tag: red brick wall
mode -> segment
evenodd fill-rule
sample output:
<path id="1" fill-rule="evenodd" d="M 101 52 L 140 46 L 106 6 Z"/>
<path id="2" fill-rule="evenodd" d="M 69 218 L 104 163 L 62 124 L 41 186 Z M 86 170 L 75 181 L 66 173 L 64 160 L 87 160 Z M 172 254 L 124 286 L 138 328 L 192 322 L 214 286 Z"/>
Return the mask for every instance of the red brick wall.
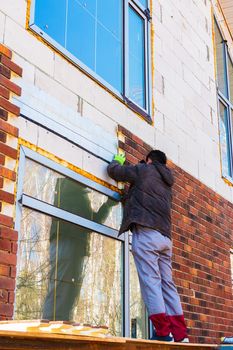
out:
<path id="1" fill-rule="evenodd" d="M 174 276 L 181 298 L 185 315 L 189 329 L 190 338 L 192 342 L 210 343 L 219 342 L 219 338 L 224 335 L 233 335 L 233 294 L 231 278 L 230 257 L 230 250 L 233 244 L 233 204 L 229 202 L 171 162 L 169 162 L 175 177 L 175 183 L 173 191 L 172 222 L 172 231 L 174 250 L 173 262 Z M 150 149 L 148 145 L 124 128 L 119 125 L 119 147 L 126 152 L 126 157 L 129 162 L 135 164 L 144 157 Z"/>
<path id="2" fill-rule="evenodd" d="M 13 120 L 19 116 L 20 111 L 18 107 L 10 101 L 13 94 L 21 95 L 21 88 L 11 81 L 14 76 L 22 76 L 22 69 L 12 61 L 12 53 L 5 45 L 0 44 L 0 320 L 11 319 L 13 315 L 13 309 L 16 271 L 16 260 L 18 233 L 14 229 L 14 218 L 3 214 L 4 205 L 15 205 L 15 193 L 9 193 L 5 187 L 9 182 L 14 184 L 16 180 L 16 172 L 8 167 L 12 160 L 16 162 L 18 151 L 10 145 L 13 138 L 18 138 L 18 129 L 11 124 Z"/>

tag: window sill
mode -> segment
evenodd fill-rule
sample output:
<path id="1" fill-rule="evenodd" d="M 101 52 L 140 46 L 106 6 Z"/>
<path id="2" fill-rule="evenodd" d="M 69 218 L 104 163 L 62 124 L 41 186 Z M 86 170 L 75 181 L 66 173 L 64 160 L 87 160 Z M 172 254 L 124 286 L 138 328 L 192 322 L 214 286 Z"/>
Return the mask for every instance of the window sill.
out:
<path id="1" fill-rule="evenodd" d="M 147 112 L 142 109 L 136 104 L 132 101 L 127 98 L 128 97 L 123 97 L 123 99 L 128 108 L 129 108 L 138 114 L 138 116 L 142 118 L 147 122 L 150 124 L 154 123 L 153 122 L 151 116 Z"/>

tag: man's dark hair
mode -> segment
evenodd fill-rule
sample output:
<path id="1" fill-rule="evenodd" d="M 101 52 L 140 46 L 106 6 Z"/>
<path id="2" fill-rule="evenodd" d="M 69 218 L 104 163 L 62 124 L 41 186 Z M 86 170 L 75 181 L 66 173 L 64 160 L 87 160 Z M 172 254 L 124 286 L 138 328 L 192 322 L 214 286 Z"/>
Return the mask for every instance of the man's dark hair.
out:
<path id="1" fill-rule="evenodd" d="M 157 161 L 161 163 L 162 164 L 166 164 L 167 160 L 167 158 L 164 152 L 163 152 L 159 150 L 154 150 L 150 151 L 146 157 L 146 160 L 147 162 L 149 158 L 150 160 L 151 158 L 152 162 Z"/>

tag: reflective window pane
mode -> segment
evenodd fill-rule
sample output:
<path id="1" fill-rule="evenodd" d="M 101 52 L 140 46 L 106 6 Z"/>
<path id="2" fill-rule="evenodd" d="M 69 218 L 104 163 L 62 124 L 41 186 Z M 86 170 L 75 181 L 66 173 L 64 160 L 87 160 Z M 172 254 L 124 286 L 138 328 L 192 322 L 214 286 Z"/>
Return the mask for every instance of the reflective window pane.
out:
<path id="1" fill-rule="evenodd" d="M 74 0 L 78 3 L 89 13 L 94 16 L 96 15 L 96 2 L 99 0 Z M 70 1 L 72 0 L 67 0 Z"/>
<path id="2" fill-rule="evenodd" d="M 233 64 L 228 54 L 228 72 L 229 82 L 230 98 L 231 103 L 233 103 Z"/>
<path id="3" fill-rule="evenodd" d="M 122 335 L 122 253 L 121 242 L 87 230 L 67 222 L 38 213 L 29 209 L 23 208 L 18 253 L 18 263 L 16 296 L 15 319 L 38 319 L 45 318 L 51 320 L 69 320 L 96 325 L 108 325 L 110 334 L 118 336 Z"/>
<path id="4" fill-rule="evenodd" d="M 59 0 L 59 6 L 57 0 L 36 0 L 35 5 L 35 24 L 39 27 L 53 39 L 61 45 L 64 46 L 65 44 L 65 36 L 66 14 L 66 0 Z"/>
<path id="5" fill-rule="evenodd" d="M 27 159 L 26 162 L 23 190 L 25 194 L 72 213 L 101 224 L 117 229 L 119 229 L 121 223 L 122 211 L 120 203 L 99 192 L 87 187 L 76 181 L 62 175 L 42 165 L 31 160 Z"/>
<path id="6" fill-rule="evenodd" d="M 108 2 L 98 1 L 97 13 L 96 52 L 96 72 L 115 88 L 119 91 L 122 91 L 122 80 L 123 76 L 122 57 L 122 30 L 123 26 L 122 19 L 123 18 L 122 11 L 122 5 L 121 1 L 117 0 L 113 0 Z M 109 13 L 114 14 L 114 16 L 110 16 Z"/>
<path id="7" fill-rule="evenodd" d="M 69 51 L 80 60 L 87 66 L 93 70 L 95 70 L 95 8 L 91 8 L 92 12 L 91 13 L 89 5 L 81 4 L 75 0 L 69 0 L 68 12 L 67 25 L 67 42 L 66 47 L 68 51 Z"/>
<path id="8" fill-rule="evenodd" d="M 17 269 L 15 312 L 14 319 L 38 319 L 42 318 L 42 310 L 45 297 L 47 293 L 48 278 L 50 269 L 49 253 L 50 241 L 50 235 L 51 219 L 50 217 L 39 214 L 28 209 L 24 209 L 22 215 L 21 220 L 20 237 L 18 246 Z"/>
<path id="9" fill-rule="evenodd" d="M 216 47 L 217 73 L 218 86 L 221 92 L 227 97 L 228 97 L 227 79 L 226 70 L 226 64 L 225 59 L 224 46 L 223 39 L 216 23 L 215 24 L 215 43 Z"/>
<path id="10" fill-rule="evenodd" d="M 113 0 L 109 1 L 97 0 L 97 18 L 98 24 L 102 26 L 107 30 L 114 36 L 116 40 L 121 41 L 122 37 L 122 24 L 123 26 L 122 17 L 122 1 L 120 0 Z M 113 16 L 109 14 L 114 14 L 114 16 Z"/>
<path id="11" fill-rule="evenodd" d="M 148 332 L 147 328 L 148 324 L 148 320 L 145 306 L 141 296 L 141 294 L 138 276 L 132 253 L 130 253 L 130 321 L 131 319 L 130 326 L 130 332 L 132 338 L 142 338 L 146 339 Z"/>
<path id="12" fill-rule="evenodd" d="M 129 83 L 129 90 L 127 97 L 129 98 L 139 106 L 146 109 L 146 94 L 145 33 L 145 19 L 135 10 L 129 5 L 129 17 L 125 24 L 123 12 L 124 0 L 118 0 L 105 1 L 101 0 L 60 0 L 59 2 L 54 0 L 35 0 L 35 16 L 32 20 L 35 25 L 49 35 L 51 39 L 63 46 L 70 58 L 76 62 L 79 61 L 88 68 L 99 77 L 106 82 L 121 94 L 124 92 L 123 51 L 123 33 L 124 25 L 128 25 L 129 40 L 126 44 L 130 55 L 126 58 L 129 62 L 129 67 L 126 78 Z M 143 7 L 148 8 L 148 0 L 137 0 Z"/>
<path id="13" fill-rule="evenodd" d="M 85 65 L 97 74 L 118 91 L 122 93 L 123 89 L 123 37 L 122 33 L 123 29 L 123 2 L 118 0 L 105 1 L 99 0 L 61 0 L 58 2 L 54 0 L 36 0 L 35 17 L 35 24 L 44 31 L 54 40 L 60 44 Z"/>
<path id="14" fill-rule="evenodd" d="M 129 10 L 129 95 L 130 99 L 140 106 L 145 108 L 145 55 L 144 24 L 144 20 L 130 5 Z"/>
<path id="15" fill-rule="evenodd" d="M 220 108 L 220 118 L 219 122 L 220 136 L 221 157 L 222 165 L 222 171 L 223 175 L 227 175 L 230 176 L 231 174 L 230 165 L 230 161 L 229 140 L 229 134 L 228 123 L 227 108 L 222 104 L 224 103 L 219 102 Z"/>
<path id="16" fill-rule="evenodd" d="M 147 8 L 148 6 L 148 0 L 139 0 L 139 1 L 143 6 Z"/>

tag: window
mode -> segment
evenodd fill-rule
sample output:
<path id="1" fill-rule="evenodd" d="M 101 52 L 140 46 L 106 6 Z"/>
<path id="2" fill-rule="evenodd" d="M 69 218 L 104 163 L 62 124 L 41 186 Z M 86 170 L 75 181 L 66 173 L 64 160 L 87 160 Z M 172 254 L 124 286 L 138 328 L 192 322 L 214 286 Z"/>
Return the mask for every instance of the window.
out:
<path id="1" fill-rule="evenodd" d="M 216 22 L 215 23 L 215 37 L 217 72 L 217 84 L 218 88 L 219 108 L 219 121 L 220 143 L 221 155 L 222 169 L 222 173 L 224 177 L 230 179 L 232 182 L 233 176 L 233 156 L 232 158 L 233 150 L 233 63 L 230 57 L 228 50 L 227 43 L 224 39 Z"/>
<path id="2" fill-rule="evenodd" d="M 20 156 L 20 162 L 17 210 L 17 227 L 19 234 L 15 310 L 14 319 L 41 319 L 74 321 L 96 325 L 107 325 L 111 334 L 115 336 L 130 335 L 130 323 L 134 319 L 136 332 L 131 335 L 137 337 L 147 337 L 145 311 L 140 296 L 138 279 L 130 255 L 130 244 L 127 235 L 118 237 L 118 231 L 122 215 L 119 194 L 36 153 L 22 146 Z"/>
<path id="3" fill-rule="evenodd" d="M 30 22 L 30 27 L 75 63 L 123 99 L 138 112 L 148 118 L 150 114 L 150 100 L 149 96 L 150 86 L 149 71 L 150 67 L 149 60 L 149 26 L 150 14 L 147 0 L 111 0 L 107 1 L 95 0 L 62 0 L 58 2 L 54 0 L 32 0 Z"/>

